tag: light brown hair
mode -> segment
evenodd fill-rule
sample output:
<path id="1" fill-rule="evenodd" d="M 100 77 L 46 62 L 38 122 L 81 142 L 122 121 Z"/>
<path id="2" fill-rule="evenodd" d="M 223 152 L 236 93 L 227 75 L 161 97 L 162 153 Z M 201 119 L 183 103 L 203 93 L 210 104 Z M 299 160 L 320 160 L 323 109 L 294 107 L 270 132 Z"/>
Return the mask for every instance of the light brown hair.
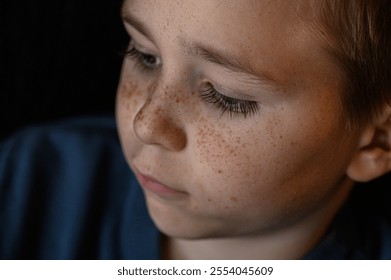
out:
<path id="1" fill-rule="evenodd" d="M 380 113 L 386 103 L 391 103 L 391 2 L 387 0 L 313 0 L 311 9 L 316 18 L 311 22 L 322 39 L 325 49 L 331 56 L 342 70 L 343 75 L 342 82 L 344 86 L 341 99 L 348 125 L 352 126 L 367 122 Z"/>

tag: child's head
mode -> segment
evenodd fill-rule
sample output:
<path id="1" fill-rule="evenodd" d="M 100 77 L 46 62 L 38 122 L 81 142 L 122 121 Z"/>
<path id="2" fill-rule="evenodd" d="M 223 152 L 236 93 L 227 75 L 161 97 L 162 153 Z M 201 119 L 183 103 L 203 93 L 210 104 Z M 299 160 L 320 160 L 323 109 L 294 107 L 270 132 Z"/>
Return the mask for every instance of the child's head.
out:
<path id="1" fill-rule="evenodd" d="M 354 180 L 369 180 L 391 170 L 389 140 L 378 145 L 378 132 L 388 125 L 390 92 L 389 49 L 389 6 L 385 1 L 232 1 L 210 0 L 184 1 L 125 1 L 123 11 L 125 26 L 132 39 L 124 62 L 117 100 L 117 119 L 121 143 L 127 160 L 144 187 L 148 207 L 152 217 L 162 231 L 174 237 L 195 238 L 280 234 L 294 228 L 317 233 L 322 231 L 349 194 Z M 145 175 L 153 178 L 162 184 L 150 181 Z"/>

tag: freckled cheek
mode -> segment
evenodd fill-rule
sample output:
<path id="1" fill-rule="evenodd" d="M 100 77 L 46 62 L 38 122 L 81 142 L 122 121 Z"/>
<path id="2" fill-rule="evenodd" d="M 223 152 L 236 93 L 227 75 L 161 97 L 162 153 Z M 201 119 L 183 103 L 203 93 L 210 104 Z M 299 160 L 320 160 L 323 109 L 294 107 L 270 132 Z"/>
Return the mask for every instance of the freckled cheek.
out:
<path id="1" fill-rule="evenodd" d="M 248 129 L 242 125 L 238 128 L 230 125 L 222 126 L 210 125 L 205 119 L 202 125 L 198 127 L 197 142 L 197 151 L 196 155 L 198 167 L 197 173 L 202 174 L 200 179 L 203 184 L 199 195 L 207 194 L 212 201 L 208 204 L 223 207 L 229 206 L 232 211 L 234 206 L 239 207 L 244 203 L 248 206 L 258 207 L 260 203 L 266 208 L 278 203 L 287 196 L 289 181 L 298 171 L 297 165 L 304 159 L 298 152 L 301 148 L 301 143 L 297 131 L 288 127 L 282 128 L 283 124 L 279 121 L 274 119 L 268 120 L 264 119 L 264 123 L 248 125 Z"/>
<path id="2" fill-rule="evenodd" d="M 270 163 L 276 167 L 282 162 L 276 158 L 272 164 L 271 155 L 276 155 L 276 147 L 271 147 L 272 138 L 266 137 L 259 137 L 260 133 L 254 132 L 243 130 L 235 131 L 228 126 L 220 127 L 208 124 L 205 120 L 201 120 L 202 125 L 200 126 L 197 135 L 196 152 L 197 162 L 200 169 L 204 181 L 213 183 L 213 188 L 222 190 L 235 192 L 241 187 L 245 186 L 249 190 L 259 183 L 259 178 L 267 181 L 271 170 Z"/>
<path id="3" fill-rule="evenodd" d="M 199 172 L 199 189 L 195 190 L 195 197 L 200 198 L 196 201 L 202 205 L 199 207 L 207 211 L 216 211 L 218 208 L 218 213 L 228 213 L 231 215 L 236 215 L 247 208 L 258 209 L 262 203 L 264 206 L 270 202 L 263 203 L 263 198 L 271 197 L 265 194 L 269 191 L 264 188 L 266 177 L 260 161 L 255 160 L 249 149 L 245 149 L 246 143 L 228 143 L 222 138 L 206 137 L 204 138 L 199 138 L 198 142 L 202 145 L 199 150 L 198 158 L 200 166 Z"/>

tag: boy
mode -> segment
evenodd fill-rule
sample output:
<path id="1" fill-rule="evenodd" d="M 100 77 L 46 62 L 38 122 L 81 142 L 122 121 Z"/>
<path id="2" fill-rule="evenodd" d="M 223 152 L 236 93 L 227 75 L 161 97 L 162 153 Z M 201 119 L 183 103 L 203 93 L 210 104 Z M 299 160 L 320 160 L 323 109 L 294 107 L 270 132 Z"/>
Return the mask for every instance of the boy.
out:
<path id="1" fill-rule="evenodd" d="M 340 226 L 349 219 L 348 210 L 341 210 L 348 199 L 356 182 L 367 182 L 391 171 L 391 101 L 389 58 L 391 9 L 386 1 L 188 1 L 124 1 L 123 16 L 125 27 L 131 38 L 124 63 L 117 98 L 116 120 L 122 149 L 127 162 L 143 190 L 149 215 L 163 236 L 157 243 L 153 234 L 148 235 L 156 251 L 144 258 L 160 257 L 174 259 L 272 259 L 325 258 L 390 258 L 390 248 L 383 248 L 374 255 L 350 245 Z M 377 238 L 391 233 L 388 222 L 378 221 L 382 230 Z M 140 230 L 129 230 L 150 234 L 152 226 L 147 225 Z"/>

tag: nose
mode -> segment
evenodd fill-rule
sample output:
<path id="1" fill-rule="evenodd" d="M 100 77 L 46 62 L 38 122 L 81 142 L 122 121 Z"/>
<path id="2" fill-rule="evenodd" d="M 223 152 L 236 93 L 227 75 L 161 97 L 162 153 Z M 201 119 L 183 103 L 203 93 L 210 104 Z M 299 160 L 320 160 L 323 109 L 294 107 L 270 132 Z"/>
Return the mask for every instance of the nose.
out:
<path id="1" fill-rule="evenodd" d="M 183 123 L 181 123 L 180 111 L 176 104 L 170 100 L 170 93 L 161 94 L 156 91 L 144 104 L 135 116 L 133 124 L 134 130 L 136 135 L 143 143 L 151 145 L 159 145 L 169 150 L 176 151 L 182 150 L 186 145 L 186 134 L 183 127 Z"/>

